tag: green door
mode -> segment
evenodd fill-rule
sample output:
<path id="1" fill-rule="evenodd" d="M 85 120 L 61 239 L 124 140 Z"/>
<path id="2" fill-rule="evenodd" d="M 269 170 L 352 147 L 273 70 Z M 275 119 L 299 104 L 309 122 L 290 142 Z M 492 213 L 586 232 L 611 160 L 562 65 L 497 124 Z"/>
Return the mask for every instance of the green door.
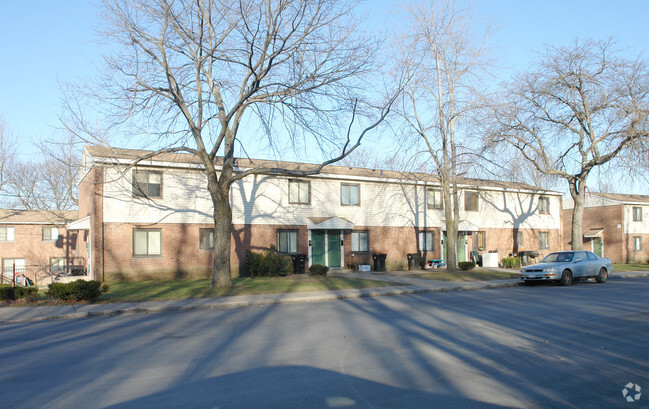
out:
<path id="1" fill-rule="evenodd" d="M 456 245 L 457 247 L 457 261 L 460 262 L 466 261 L 466 237 L 464 232 L 460 232 L 459 231 Z"/>
<path id="2" fill-rule="evenodd" d="M 597 255 L 601 257 L 602 257 L 602 238 L 598 237 L 596 237 L 592 239 L 593 241 L 593 252 Z"/>
<path id="3" fill-rule="evenodd" d="M 442 258 L 445 264 L 447 261 L 447 255 L 446 251 L 447 247 L 447 233 L 445 230 L 443 233 L 443 247 L 441 257 Z"/>
<path id="4" fill-rule="evenodd" d="M 331 267 L 341 267 L 341 256 L 340 235 L 340 231 L 336 231 L 328 230 L 328 266 Z"/>
<path id="5" fill-rule="evenodd" d="M 312 259 L 312 265 L 318 264 L 321 265 L 326 265 L 326 261 L 325 230 L 312 230 L 311 233 Z"/>

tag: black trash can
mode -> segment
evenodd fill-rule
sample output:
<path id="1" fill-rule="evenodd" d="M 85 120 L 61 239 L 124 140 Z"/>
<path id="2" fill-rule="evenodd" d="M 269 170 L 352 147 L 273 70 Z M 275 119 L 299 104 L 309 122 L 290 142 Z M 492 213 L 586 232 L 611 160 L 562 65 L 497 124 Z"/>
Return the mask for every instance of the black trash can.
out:
<path id="1" fill-rule="evenodd" d="M 407 254 L 408 262 L 408 269 L 411 270 L 416 270 L 421 269 L 422 263 L 422 257 L 417 253 L 409 253 L 411 254 Z"/>
<path id="2" fill-rule="evenodd" d="M 373 254 L 374 270 L 375 271 L 386 271 L 386 254 Z"/>
<path id="3" fill-rule="evenodd" d="M 306 265 L 307 255 L 303 254 L 295 254 L 291 256 L 293 262 L 294 274 L 305 274 L 306 272 Z"/>

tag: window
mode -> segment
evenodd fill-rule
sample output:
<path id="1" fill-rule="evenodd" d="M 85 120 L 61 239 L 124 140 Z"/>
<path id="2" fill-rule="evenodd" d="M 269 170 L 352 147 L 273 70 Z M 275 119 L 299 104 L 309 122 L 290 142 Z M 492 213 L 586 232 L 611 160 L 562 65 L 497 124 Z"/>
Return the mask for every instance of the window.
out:
<path id="1" fill-rule="evenodd" d="M 642 249 L 642 237 L 640 236 L 634 236 L 633 239 L 633 250 L 636 251 L 641 251 Z"/>
<path id="2" fill-rule="evenodd" d="M 434 251 L 434 232 L 430 231 L 426 231 L 422 232 L 419 232 L 419 238 L 418 249 L 421 251 Z"/>
<path id="3" fill-rule="evenodd" d="M 214 229 L 199 229 L 199 249 L 204 250 L 214 249 Z"/>
<path id="4" fill-rule="evenodd" d="M 351 231 L 351 252 L 369 252 L 369 235 L 368 231 Z"/>
<path id="5" fill-rule="evenodd" d="M 341 204 L 344 206 L 360 206 L 360 184 L 346 184 L 342 183 L 341 186 Z"/>
<path id="6" fill-rule="evenodd" d="M 289 180 L 289 203 L 294 204 L 310 204 L 310 182 L 306 181 L 294 180 Z"/>
<path id="7" fill-rule="evenodd" d="M 58 227 L 52 226 L 44 226 L 42 230 L 42 240 L 45 241 L 57 241 L 59 236 Z"/>
<path id="8" fill-rule="evenodd" d="M 428 189 L 427 194 L 427 209 L 443 209 L 443 199 L 441 190 L 432 189 Z"/>
<path id="9" fill-rule="evenodd" d="M 478 211 L 479 209 L 478 193 L 476 192 L 470 191 L 466 191 L 465 194 L 465 210 L 468 211 Z"/>
<path id="10" fill-rule="evenodd" d="M 64 273 L 66 269 L 66 259 L 62 257 L 53 257 L 51 258 L 50 259 L 50 271 L 53 275 L 54 274 Z"/>
<path id="11" fill-rule="evenodd" d="M 542 214 L 549 214 L 550 212 L 550 202 L 548 197 L 540 197 L 539 202 L 539 213 Z"/>
<path id="12" fill-rule="evenodd" d="M 3 265 L 2 272 L 5 277 L 9 278 L 13 278 L 14 267 L 16 274 L 24 274 L 26 271 L 26 263 L 24 258 L 4 258 L 3 261 Z"/>
<path id="13" fill-rule="evenodd" d="M 486 248 L 486 233 L 483 231 L 478 231 L 480 232 L 476 232 L 476 245 L 478 250 L 485 250 Z"/>
<path id="14" fill-rule="evenodd" d="M 633 207 L 633 221 L 641 222 L 642 220 L 642 207 Z"/>
<path id="15" fill-rule="evenodd" d="M 298 230 L 277 230 L 277 244 L 278 252 L 283 253 L 298 253 Z"/>
<path id="16" fill-rule="evenodd" d="M 523 247 L 524 245 L 524 238 L 523 233 L 522 231 L 518 231 L 516 235 L 516 242 L 518 247 Z"/>
<path id="17" fill-rule="evenodd" d="M 162 198 L 162 172 L 158 171 L 133 170 L 133 197 Z"/>
<path id="18" fill-rule="evenodd" d="M 161 229 L 134 229 L 133 238 L 133 252 L 134 256 L 161 256 Z"/>
<path id="19" fill-rule="evenodd" d="M 14 241 L 14 227 L 11 227 L 3 226 L 1 227 L 0 228 L 0 242 L 5 241 Z"/>
<path id="20" fill-rule="evenodd" d="M 547 232 L 540 232 L 539 235 L 539 248 L 542 249 L 548 249 L 549 247 L 549 233 Z"/>

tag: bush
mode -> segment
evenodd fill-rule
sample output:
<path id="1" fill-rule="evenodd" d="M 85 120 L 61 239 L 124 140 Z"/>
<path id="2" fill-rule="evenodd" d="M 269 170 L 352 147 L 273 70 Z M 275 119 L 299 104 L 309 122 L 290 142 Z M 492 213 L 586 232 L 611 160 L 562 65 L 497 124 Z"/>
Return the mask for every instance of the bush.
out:
<path id="1" fill-rule="evenodd" d="M 81 301 L 85 300 L 92 301 L 96 301 L 103 292 L 108 290 L 106 286 L 102 288 L 101 282 L 95 280 L 91 281 L 78 280 L 70 283 L 54 283 L 49 285 L 47 294 L 49 297 L 59 299 L 65 301 Z"/>
<path id="2" fill-rule="evenodd" d="M 326 277 L 329 270 L 329 267 L 323 265 L 315 264 L 311 266 L 310 265 L 309 270 L 310 274 L 317 276 L 322 276 Z"/>
<path id="3" fill-rule="evenodd" d="M 507 257 L 502 259 L 501 263 L 502 263 L 503 267 L 508 268 L 520 268 L 521 264 L 521 259 L 518 257 Z"/>
<path id="4" fill-rule="evenodd" d="M 35 300 L 38 294 L 38 289 L 39 288 L 31 286 L 33 287 L 16 287 L 15 289 L 15 293 L 16 299 L 25 299 L 30 302 Z"/>
<path id="5" fill-rule="evenodd" d="M 33 301 L 36 297 L 38 293 L 38 287 L 14 287 L 9 284 L 0 284 L 0 300 L 5 301 L 12 301 L 18 299 L 26 299 L 29 301 Z"/>
<path id="6" fill-rule="evenodd" d="M 465 270 L 465 271 L 473 269 L 476 265 L 475 262 L 471 261 L 467 261 L 465 262 L 460 262 L 459 261 L 458 266 L 461 270 Z"/>
<path id="7" fill-rule="evenodd" d="M 15 288 L 12 286 L 8 284 L 0 284 L 0 300 L 4 301 L 8 301 L 15 300 L 16 298 Z"/>
<path id="8" fill-rule="evenodd" d="M 260 253 L 249 251 L 247 255 L 248 267 L 248 274 L 252 277 L 263 277 L 284 276 L 293 272 L 293 268 L 291 260 L 287 257 L 279 254 L 272 248 Z"/>

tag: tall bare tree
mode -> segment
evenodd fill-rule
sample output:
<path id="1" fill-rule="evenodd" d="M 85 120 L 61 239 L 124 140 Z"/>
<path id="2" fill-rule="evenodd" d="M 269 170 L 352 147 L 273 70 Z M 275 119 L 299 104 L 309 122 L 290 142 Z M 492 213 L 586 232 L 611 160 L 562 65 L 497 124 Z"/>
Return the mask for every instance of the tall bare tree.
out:
<path id="1" fill-rule="evenodd" d="M 353 12 L 358 0 L 245 0 L 233 1 L 211 0 L 103 0 L 108 27 L 105 37 L 116 42 L 116 54 L 106 59 L 109 75 L 98 95 L 103 105 L 115 115 L 115 123 L 131 120 L 128 125 L 133 129 L 139 125 L 144 132 L 157 135 L 158 139 L 148 139 L 166 147 L 140 159 L 156 156 L 158 152 L 187 152 L 199 158 L 203 166 L 213 206 L 215 231 L 212 286 L 226 287 L 231 285 L 230 258 L 232 212 L 230 205 L 230 187 L 234 182 L 252 174 L 317 174 L 327 165 L 342 159 L 357 147 L 365 134 L 379 124 L 387 115 L 393 98 L 371 107 L 355 94 L 362 89 L 359 79 L 375 70 L 374 59 L 379 43 L 363 36 Z M 270 144 L 279 144 L 281 134 L 288 134 L 294 144 L 313 136 L 316 146 L 322 146 L 331 153 L 334 145 L 340 148 L 328 160 L 306 171 L 292 172 L 287 169 L 269 168 L 238 169 L 235 165 L 235 148 L 241 141 L 241 129 L 252 115 L 257 115 Z M 88 130 L 87 123 L 67 124 L 70 128 Z M 339 125 L 344 114 L 351 119 L 343 130 Z M 69 116 L 81 123 L 84 115 L 77 113 Z M 222 155 L 222 162 L 217 163 L 217 155 Z"/>
<path id="2" fill-rule="evenodd" d="M 507 142 L 516 148 L 539 172 L 566 180 L 574 205 L 572 219 L 572 249 L 583 249 L 582 225 L 585 190 L 588 178 L 592 170 L 613 160 L 632 144 L 646 141 L 649 129 L 649 66 L 644 58 L 629 59 L 614 49 L 613 41 L 576 40 L 570 47 L 547 47 L 536 69 L 516 77 L 500 97 L 502 102 L 493 114 L 495 126 L 491 133 L 493 142 Z"/>
<path id="3" fill-rule="evenodd" d="M 9 132 L 5 125 L 4 119 L 0 116 L 0 195 L 4 194 L 4 190 L 7 179 L 7 175 L 8 171 L 11 167 L 12 162 L 15 160 L 15 142 L 14 138 L 10 136 Z"/>
<path id="4" fill-rule="evenodd" d="M 490 64 L 485 58 L 487 33 L 476 38 L 470 9 L 457 6 L 452 0 L 430 1 L 426 6 L 413 2 L 407 8 L 410 24 L 409 31 L 399 38 L 400 64 L 406 72 L 407 81 L 399 111 L 407 126 L 407 132 L 422 140 L 430 157 L 435 163 L 441 182 L 445 223 L 447 235 L 446 258 L 449 270 L 455 270 L 457 266 L 456 244 L 460 219 L 460 192 L 458 188 L 458 179 L 466 163 L 469 147 L 465 144 L 467 125 L 473 111 L 480 107 L 481 94 L 478 90 L 480 79 Z"/>

